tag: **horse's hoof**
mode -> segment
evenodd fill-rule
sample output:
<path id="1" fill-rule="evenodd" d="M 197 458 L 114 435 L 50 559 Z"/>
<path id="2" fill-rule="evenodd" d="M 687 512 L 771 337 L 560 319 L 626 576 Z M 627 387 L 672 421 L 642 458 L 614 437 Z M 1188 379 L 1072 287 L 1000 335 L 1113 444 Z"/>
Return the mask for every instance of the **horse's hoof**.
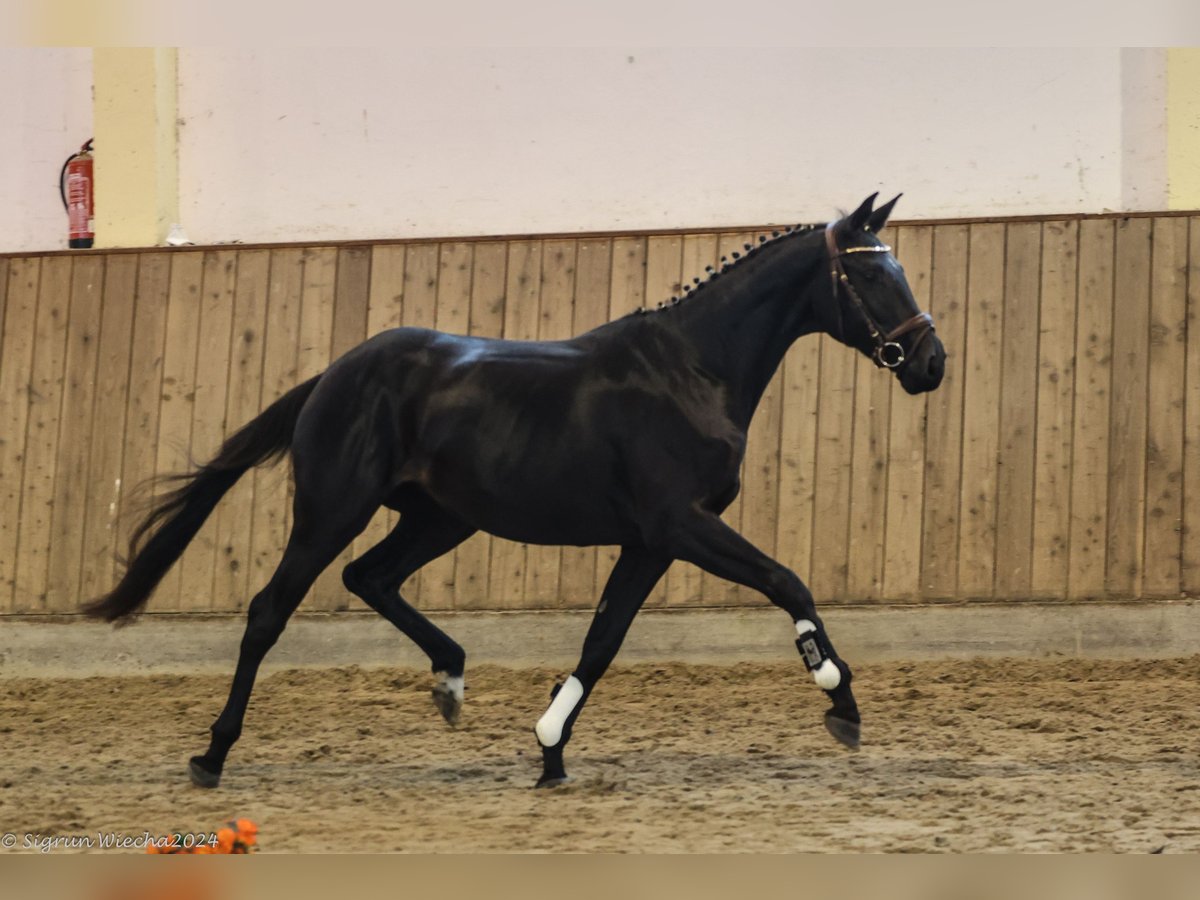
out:
<path id="1" fill-rule="evenodd" d="M 557 787 L 571 782 L 573 779 L 569 776 L 565 774 L 548 776 L 544 774 L 536 783 L 535 789 Z"/>
<path id="2" fill-rule="evenodd" d="M 444 684 L 439 683 L 432 688 L 431 695 L 434 703 L 445 720 L 452 726 L 456 726 L 459 720 L 462 704 L 461 700 L 452 689 Z"/>
<path id="3" fill-rule="evenodd" d="M 826 712 L 824 719 L 826 729 L 839 743 L 851 750 L 858 750 L 860 746 L 860 724 L 837 716 L 830 712 Z"/>
<path id="4" fill-rule="evenodd" d="M 191 781 L 195 786 L 208 789 L 215 788 L 220 784 L 221 772 L 214 773 L 205 768 L 201 757 L 192 757 L 189 762 L 188 768 Z"/>

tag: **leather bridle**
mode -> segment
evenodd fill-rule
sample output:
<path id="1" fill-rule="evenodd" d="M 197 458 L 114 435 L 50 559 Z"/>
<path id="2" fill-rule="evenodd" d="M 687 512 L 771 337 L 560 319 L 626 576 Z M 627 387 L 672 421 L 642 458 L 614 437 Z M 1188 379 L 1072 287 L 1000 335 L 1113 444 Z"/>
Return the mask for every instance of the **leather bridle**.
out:
<path id="1" fill-rule="evenodd" d="M 878 367 L 895 370 L 905 363 L 911 353 L 915 353 L 934 328 L 932 317 L 929 313 L 921 312 L 888 332 L 884 332 L 869 311 L 847 276 L 841 260 L 843 256 L 859 252 L 890 252 L 891 248 L 886 245 L 853 247 L 839 251 L 834 231 L 836 222 L 830 222 L 825 229 L 825 241 L 831 267 L 830 271 L 835 301 L 840 299 L 839 286 L 843 289 L 865 323 L 876 346 L 871 356 Z M 901 336 L 915 332 L 916 336 L 912 343 L 911 350 L 908 355 L 897 339 Z"/>

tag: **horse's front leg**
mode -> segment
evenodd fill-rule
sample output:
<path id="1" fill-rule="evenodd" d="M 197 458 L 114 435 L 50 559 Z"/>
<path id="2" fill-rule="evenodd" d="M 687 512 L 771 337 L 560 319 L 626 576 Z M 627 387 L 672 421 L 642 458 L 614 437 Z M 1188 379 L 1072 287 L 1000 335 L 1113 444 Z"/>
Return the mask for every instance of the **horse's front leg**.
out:
<path id="1" fill-rule="evenodd" d="M 554 690 L 550 706 L 537 723 L 535 732 L 543 753 L 543 773 L 537 783 L 538 787 L 554 786 L 567 780 L 563 759 L 563 751 L 570 737 L 573 725 L 592 689 L 615 657 L 634 617 L 649 594 L 671 563 L 670 557 L 654 554 L 641 549 L 623 548 L 608 580 L 585 640 L 580 661 L 572 675 Z"/>
<path id="2" fill-rule="evenodd" d="M 797 631 L 797 647 L 807 668 L 832 702 L 832 707 L 825 715 L 825 727 L 839 742 L 852 749 L 858 749 L 860 738 L 860 716 L 851 688 L 852 673 L 848 665 L 838 657 L 819 617 L 810 591 L 792 571 L 766 556 L 717 517 L 708 513 L 694 513 L 676 523 L 667 537 L 671 556 L 689 561 L 717 576 L 757 590 L 790 615 Z"/>

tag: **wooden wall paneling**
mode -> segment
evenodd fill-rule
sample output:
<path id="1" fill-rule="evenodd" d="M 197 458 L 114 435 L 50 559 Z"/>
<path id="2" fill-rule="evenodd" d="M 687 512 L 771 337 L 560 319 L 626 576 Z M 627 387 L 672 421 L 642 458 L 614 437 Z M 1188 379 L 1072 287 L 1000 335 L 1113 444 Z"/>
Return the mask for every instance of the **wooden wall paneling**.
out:
<path id="1" fill-rule="evenodd" d="M 1105 592 L 1110 399 L 1112 359 L 1114 279 L 1114 222 L 1094 219 L 1079 224 L 1078 296 L 1074 354 L 1075 363 L 1073 432 L 1071 466 L 1071 514 L 1068 560 L 1068 596 L 1073 599 L 1102 597 Z"/>
<path id="2" fill-rule="evenodd" d="M 857 352 L 826 335 L 821 335 L 817 430 L 811 572 L 809 587 L 819 601 L 842 600 L 846 595 L 849 549 L 851 472 L 855 407 L 855 376 L 858 363 Z"/>
<path id="3" fill-rule="evenodd" d="M 439 252 L 435 326 L 439 331 L 465 336 L 470 331 L 470 314 L 473 268 L 474 245 L 466 242 L 440 244 Z M 452 551 L 428 563 L 421 571 L 421 581 L 424 588 L 424 608 L 432 610 L 458 607 L 456 580 L 457 550 Z"/>
<path id="4" fill-rule="evenodd" d="M 1031 590 L 1033 503 L 1038 357 L 1038 318 L 1042 227 L 1040 223 L 1013 223 L 1008 226 L 1006 261 L 999 450 L 999 465 L 996 540 L 996 595 L 1004 599 L 1029 597 Z"/>
<path id="5" fill-rule="evenodd" d="M 1148 380 L 1143 580 L 1142 597 L 1178 597 L 1181 589 L 1182 560 L 1184 435 L 1186 376 L 1188 221 L 1181 217 L 1153 219 Z"/>
<path id="6" fill-rule="evenodd" d="M 16 591 L 12 611 L 40 611 L 62 600 L 56 597 L 48 603 L 49 569 L 59 443 L 63 436 L 62 414 L 72 287 L 72 259 L 59 257 L 46 260 L 40 269 L 34 330 L 24 336 L 32 346 L 32 366 L 23 372 L 23 398 L 28 408 L 26 428 L 10 438 L 23 447 L 21 458 L 24 473 L 17 483 L 21 485 L 20 502 L 12 506 L 11 521 L 21 535 L 13 550 Z"/>
<path id="7" fill-rule="evenodd" d="M 304 280 L 304 250 L 291 248 L 271 251 L 263 358 L 261 405 L 264 409 L 298 384 L 297 355 L 300 337 L 301 302 Z M 251 565 L 249 593 L 252 597 L 266 585 L 279 563 L 288 534 L 290 519 L 290 466 L 283 462 L 272 468 L 259 468 L 254 471 L 254 503 L 252 515 Z"/>
<path id="8" fill-rule="evenodd" d="M 988 598 L 993 595 L 996 557 L 996 508 L 1005 262 L 1005 225 L 988 223 L 970 226 L 969 268 L 964 373 L 962 472 L 963 476 L 960 515 L 958 595 L 960 599 Z"/>
<path id="9" fill-rule="evenodd" d="M 1137 597 L 1141 590 L 1144 523 L 1150 287 L 1152 219 L 1124 219 L 1116 224 L 1113 361 L 1109 445 L 1109 482 L 1107 516 L 1107 593 L 1120 597 Z"/>
<path id="10" fill-rule="evenodd" d="M 147 512 L 147 504 L 153 496 L 151 479 L 157 474 L 159 423 L 162 405 L 164 364 L 172 261 L 172 254 L 164 252 L 139 253 L 134 319 L 129 359 L 129 386 L 126 412 L 121 475 L 121 489 L 116 530 L 116 550 L 122 560 L 128 560 L 128 536 Z M 149 610 L 162 609 L 158 592 L 150 600 Z M 114 583 L 105 587 L 109 590 L 124 572 L 124 564 L 118 564 L 114 572 Z"/>
<path id="11" fill-rule="evenodd" d="M 611 257 L 611 274 L 608 321 L 615 320 L 646 306 L 646 295 L 647 239 L 643 237 L 622 237 L 613 239 Z M 595 598 L 599 598 L 618 557 L 618 547 L 598 547 L 597 552 Z"/>
<path id="12" fill-rule="evenodd" d="M 716 267 L 719 257 L 716 235 L 685 235 L 681 242 L 681 281 L 696 288 L 695 278 L 703 282 L 708 278 L 707 267 Z M 676 560 L 670 567 L 664 579 L 667 605 L 672 607 L 701 605 L 705 601 L 702 592 L 702 571 L 692 563 Z"/>
<path id="13" fill-rule="evenodd" d="M 929 309 L 946 352 L 946 368 L 942 383 L 927 399 L 924 504 L 921 573 L 921 594 L 923 598 L 950 599 L 956 597 L 957 583 L 960 502 L 963 485 L 961 465 L 963 422 L 963 401 L 969 255 L 969 228 L 963 225 L 942 225 L 933 228 L 933 268 L 929 299 Z"/>
<path id="14" fill-rule="evenodd" d="M 83 530 L 80 526 L 89 493 L 95 488 L 88 480 L 94 426 L 94 407 L 106 258 L 102 256 L 76 258 L 71 273 L 71 296 L 55 476 L 49 552 L 49 574 L 45 589 L 62 607 L 74 611 L 82 600 L 81 587 L 83 548 Z M 42 598 L 38 607 L 47 609 L 47 598 Z"/>
<path id="15" fill-rule="evenodd" d="M 673 298 L 686 296 L 683 287 L 685 283 L 692 287 L 691 276 L 685 280 L 682 269 L 683 238 L 677 235 L 652 236 L 647 240 L 646 265 L 645 303 L 648 310 L 657 311 L 660 304 L 670 303 Z M 661 608 L 667 605 L 667 576 L 663 575 L 644 603 L 647 608 Z M 661 315 L 672 315 L 669 311 Z"/>
<path id="16" fill-rule="evenodd" d="M 1043 227 L 1036 400 L 1036 420 L 1031 577 L 1031 596 L 1042 598 L 1063 598 L 1068 586 L 1072 447 L 1075 381 L 1075 324 L 1077 317 L 1078 222 L 1048 222 Z"/>
<path id="17" fill-rule="evenodd" d="M 897 379 L 893 379 L 889 425 L 887 499 L 884 572 L 884 595 L 889 599 L 913 599 L 919 594 L 924 510 L 925 434 L 926 395 L 910 396 L 902 389 Z M 919 306 L 926 309 L 929 305 L 932 264 L 932 227 L 899 227 L 896 239 L 896 255 L 905 269 L 908 282 Z"/>
<path id="18" fill-rule="evenodd" d="M 41 259 L 17 259 L 2 261 L 4 313 L 0 321 L 0 509 L 3 513 L 0 517 L 0 613 L 10 612 L 13 607 L 20 507 L 24 472 L 24 449 L 29 407 L 29 386 L 34 344 L 29 338 L 36 320 L 38 283 L 40 279 Z"/>
<path id="19" fill-rule="evenodd" d="M 515 241 L 510 243 L 506 277 L 504 338 L 516 340 L 536 340 L 538 332 L 542 260 L 542 243 L 537 241 Z M 492 565 L 491 580 L 493 600 L 497 608 L 510 609 L 523 607 L 528 551 L 525 544 L 495 538 L 492 548 Z"/>
<path id="20" fill-rule="evenodd" d="M 1200 596 L 1200 220 L 1189 218 L 1188 282 L 1187 287 L 1187 333 L 1185 393 L 1185 453 L 1184 457 L 1182 551 L 1181 590 L 1189 596 Z"/>
<path id="21" fill-rule="evenodd" d="M 233 250 L 204 252 L 199 327 L 193 339 L 196 347 L 196 365 L 193 395 L 189 470 L 206 463 L 219 453 L 226 434 L 226 412 L 230 377 L 235 293 L 238 274 L 238 252 Z M 217 516 L 212 515 L 191 542 L 180 562 L 182 591 L 179 608 L 186 610 L 205 611 L 215 608 L 214 587 L 218 556 Z"/>
<path id="22" fill-rule="evenodd" d="M 228 381 L 224 414 L 226 437 L 256 418 L 262 408 L 262 393 L 266 320 L 270 282 L 270 250 L 243 250 L 238 253 L 235 289 L 232 304 L 232 329 L 229 354 Z M 214 512 L 214 533 L 217 550 L 212 595 L 214 609 L 237 610 L 244 608 L 250 598 L 250 550 L 254 527 L 254 472 L 247 472 L 224 497 Z"/>
<path id="23" fill-rule="evenodd" d="M 495 338 L 503 337 L 508 248 L 505 242 L 496 241 L 476 244 L 474 252 L 470 305 L 470 335 Z M 455 574 L 456 596 L 456 609 L 483 609 L 492 607 L 490 579 L 493 538 L 485 533 L 476 533 L 458 548 Z"/>
<path id="24" fill-rule="evenodd" d="M 100 327 L 94 416 L 95 426 L 89 463 L 85 518 L 82 522 L 84 549 L 80 593 L 83 599 L 94 598 L 110 590 L 113 585 L 116 527 L 120 506 L 126 426 L 139 256 L 121 255 L 108 258 L 104 276 L 102 318 Z"/>

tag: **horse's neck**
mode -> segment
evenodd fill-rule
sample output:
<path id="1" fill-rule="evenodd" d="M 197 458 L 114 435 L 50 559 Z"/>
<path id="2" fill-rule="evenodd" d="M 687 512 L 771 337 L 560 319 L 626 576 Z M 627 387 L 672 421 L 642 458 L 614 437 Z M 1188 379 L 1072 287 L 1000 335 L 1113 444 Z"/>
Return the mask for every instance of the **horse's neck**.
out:
<path id="1" fill-rule="evenodd" d="M 792 246 L 764 247 L 754 256 L 734 266 L 676 309 L 681 334 L 695 347 L 702 368 L 727 385 L 730 417 L 743 428 L 747 427 L 755 409 L 792 343 L 800 336 L 818 330 L 812 314 L 815 297 L 814 281 L 825 271 L 812 240 L 804 236 L 791 238 Z"/>

